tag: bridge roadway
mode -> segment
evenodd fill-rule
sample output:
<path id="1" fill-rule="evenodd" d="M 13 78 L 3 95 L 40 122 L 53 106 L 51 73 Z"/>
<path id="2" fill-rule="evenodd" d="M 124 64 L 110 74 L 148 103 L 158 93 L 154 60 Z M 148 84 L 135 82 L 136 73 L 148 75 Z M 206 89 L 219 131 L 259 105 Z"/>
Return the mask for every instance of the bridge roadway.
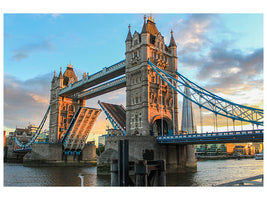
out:
<path id="1" fill-rule="evenodd" d="M 76 95 L 76 98 L 79 99 L 89 99 L 97 96 L 102 95 L 109 92 L 120 89 L 121 88 L 126 87 L 126 77 L 124 76 L 121 77 L 116 79 L 102 84 L 93 88 L 80 92 Z"/>
<path id="2" fill-rule="evenodd" d="M 230 143 L 234 143 L 255 142 L 263 142 L 263 139 L 264 129 L 256 129 L 254 130 L 232 131 L 225 132 L 205 133 L 188 134 L 162 136 L 158 136 L 156 141 L 160 144 L 203 144 Z"/>
<path id="3" fill-rule="evenodd" d="M 87 76 L 85 80 L 83 79 L 67 86 L 67 87 L 61 89 L 59 93 L 60 96 L 64 96 L 65 97 L 73 95 L 83 91 L 89 88 L 91 88 L 97 85 L 105 82 L 125 74 L 125 69 L 126 63 L 125 65 L 125 60 L 123 60 L 109 67 L 106 67 L 102 69 L 102 70 L 92 75 L 88 76 Z M 126 81 L 125 80 L 125 85 L 119 87 L 125 87 L 126 83 Z M 109 90 L 108 92 L 111 91 L 113 90 Z M 90 97 L 88 96 L 88 98 L 92 98 Z"/>

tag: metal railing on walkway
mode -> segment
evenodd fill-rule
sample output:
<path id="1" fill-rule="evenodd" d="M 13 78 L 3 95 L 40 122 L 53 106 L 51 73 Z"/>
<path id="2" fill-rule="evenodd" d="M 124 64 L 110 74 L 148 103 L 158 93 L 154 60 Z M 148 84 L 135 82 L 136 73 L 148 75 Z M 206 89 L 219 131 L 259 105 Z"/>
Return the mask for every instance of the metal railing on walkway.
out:
<path id="1" fill-rule="evenodd" d="M 259 176 L 254 176 L 249 178 L 238 180 L 226 183 L 217 185 L 215 185 L 216 187 L 219 186 L 263 186 L 263 175 L 257 175 Z"/>

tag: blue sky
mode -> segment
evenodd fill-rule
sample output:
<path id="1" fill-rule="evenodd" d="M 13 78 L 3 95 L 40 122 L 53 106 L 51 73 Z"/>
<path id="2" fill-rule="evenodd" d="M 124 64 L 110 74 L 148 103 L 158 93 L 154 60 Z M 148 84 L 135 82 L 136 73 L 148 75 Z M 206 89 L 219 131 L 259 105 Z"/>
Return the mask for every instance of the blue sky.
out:
<path id="1" fill-rule="evenodd" d="M 49 91 L 54 69 L 58 74 L 61 66 L 65 70 L 70 60 L 76 73 L 80 79 L 83 72 L 94 73 L 121 60 L 125 59 L 125 41 L 128 31 L 128 24 L 132 25 L 132 35 L 136 31 L 141 32 L 144 13 L 140 14 L 4 14 L 4 128 L 8 130 L 16 128 L 16 126 L 23 127 L 30 123 L 39 124 L 49 102 Z M 178 49 L 178 71 L 198 84 L 219 95 L 241 104 L 263 107 L 263 14 L 153 14 L 158 29 L 165 38 L 165 43 L 169 45 L 170 31 L 173 30 Z M 113 93 L 104 95 L 87 101 L 87 106 L 98 107 L 97 100 L 106 100 L 111 103 L 125 104 L 125 88 Z M 105 117 L 102 113 L 92 132 L 99 133 L 103 132 L 109 123 L 105 121 Z"/>

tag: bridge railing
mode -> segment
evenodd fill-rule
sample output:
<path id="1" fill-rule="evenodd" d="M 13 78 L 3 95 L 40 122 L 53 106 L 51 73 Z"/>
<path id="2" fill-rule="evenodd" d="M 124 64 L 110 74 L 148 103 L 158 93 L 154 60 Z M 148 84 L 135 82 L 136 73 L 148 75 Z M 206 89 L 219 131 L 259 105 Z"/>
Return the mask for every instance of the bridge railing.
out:
<path id="1" fill-rule="evenodd" d="M 89 76 L 88 75 L 86 80 L 80 80 L 72 84 L 70 84 L 66 87 L 61 89 L 59 93 L 60 95 L 68 91 L 68 90 L 76 88 L 80 86 L 85 83 L 93 81 L 103 76 L 108 74 L 125 67 L 125 60 L 123 60 L 109 67 L 106 67 L 104 68 L 100 71 L 92 75 Z"/>
<path id="2" fill-rule="evenodd" d="M 203 138 L 203 139 L 207 138 L 216 137 L 233 136 L 242 136 L 249 135 L 262 134 L 264 133 L 264 129 L 258 129 L 256 130 L 251 130 L 235 131 L 219 132 L 209 133 L 205 133 L 187 134 L 174 135 L 170 136 L 169 135 L 165 136 L 157 136 L 157 140 L 160 141 L 171 141 L 188 139 L 192 139 Z"/>
<path id="3" fill-rule="evenodd" d="M 125 76 L 120 78 L 119 78 L 109 82 L 103 84 L 99 86 L 97 86 L 91 89 L 81 92 L 78 94 L 78 98 L 82 98 L 81 97 L 95 93 L 108 88 L 115 86 L 124 82 L 126 82 L 126 78 Z"/>

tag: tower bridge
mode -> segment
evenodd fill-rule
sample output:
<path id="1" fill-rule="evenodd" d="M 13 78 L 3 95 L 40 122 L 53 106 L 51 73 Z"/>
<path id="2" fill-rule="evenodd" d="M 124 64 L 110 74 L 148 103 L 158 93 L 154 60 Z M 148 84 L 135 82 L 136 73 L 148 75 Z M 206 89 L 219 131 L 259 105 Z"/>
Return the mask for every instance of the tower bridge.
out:
<path id="1" fill-rule="evenodd" d="M 130 159 L 136 160 L 141 159 L 146 159 L 147 152 L 151 153 L 150 159 L 165 159 L 168 168 L 174 170 L 180 169 L 187 170 L 196 170 L 196 163 L 193 144 L 201 143 L 253 141 L 263 141 L 263 130 L 240 131 L 236 131 L 204 135 L 205 133 L 197 133 L 193 115 L 192 103 L 210 111 L 216 115 L 220 115 L 235 121 L 237 120 L 263 126 L 263 110 L 236 104 L 211 93 L 177 72 L 177 47 L 171 30 L 169 45 L 165 44 L 164 38 L 158 30 L 152 17 L 145 18 L 140 34 L 136 30 L 132 36 L 130 24 L 125 43 L 126 47 L 125 59 L 98 72 L 91 75 L 84 73 L 82 79 L 79 81 L 70 63 L 66 70 L 63 74 L 61 69 L 58 77 L 55 72 L 51 85 L 50 102 L 49 146 L 39 148 L 36 143 L 33 147 L 33 151 L 41 157 L 53 157 L 53 160 L 67 160 L 68 155 L 83 155 L 87 152 L 85 142 L 101 110 L 99 109 L 85 107 L 85 100 L 122 88 L 126 86 L 126 107 L 99 102 L 101 108 L 107 116 L 114 129 L 122 130 L 123 136 L 106 137 L 106 150 L 98 160 L 99 165 L 109 165 L 118 150 L 118 140 L 123 139 L 129 139 L 129 148 Z M 179 130 L 178 115 L 178 94 L 184 97 L 181 131 Z"/>

